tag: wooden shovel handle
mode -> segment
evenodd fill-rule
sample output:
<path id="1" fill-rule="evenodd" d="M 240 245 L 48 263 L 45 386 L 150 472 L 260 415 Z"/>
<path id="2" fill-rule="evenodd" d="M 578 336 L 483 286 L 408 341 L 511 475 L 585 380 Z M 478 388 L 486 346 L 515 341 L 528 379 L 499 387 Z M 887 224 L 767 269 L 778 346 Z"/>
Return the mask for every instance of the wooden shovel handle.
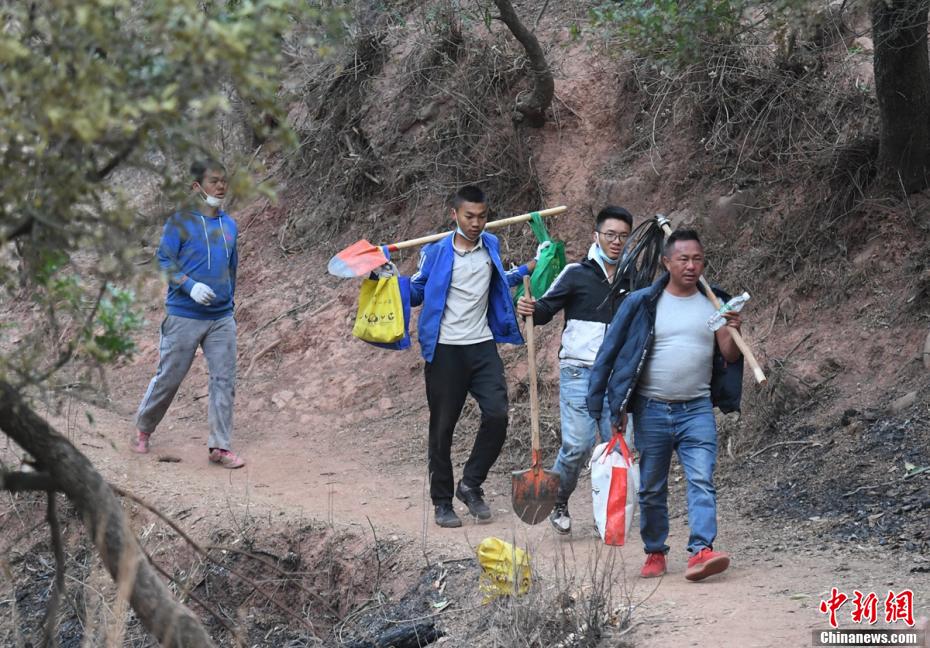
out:
<path id="1" fill-rule="evenodd" d="M 534 321 L 533 316 L 529 314 L 526 318 L 525 332 L 528 355 L 528 366 L 530 401 L 531 421 L 532 454 L 534 466 L 538 463 L 538 456 L 540 447 L 539 428 L 539 407 L 537 387 L 537 376 L 535 352 L 534 327 Z M 524 292 L 527 298 L 532 298 L 530 277 L 526 274 L 523 278 Z"/>
<path id="2" fill-rule="evenodd" d="M 492 221 L 486 224 L 486 229 L 492 229 L 523 222 L 530 220 L 533 214 L 536 213 L 543 217 L 559 214 L 567 210 L 565 205 L 546 209 L 536 212 L 532 212 L 520 215 Z M 391 252 L 418 246 L 438 240 L 448 235 L 450 232 L 443 232 L 388 245 L 388 248 Z"/>
<path id="3" fill-rule="evenodd" d="M 740 350 L 753 372 L 755 378 L 759 384 L 765 384 L 768 380 L 750 348 L 736 329 L 730 328 L 729 331 L 734 342 Z M 721 305 L 706 279 L 701 275 L 699 280 L 715 309 L 719 309 Z M 672 231 L 668 221 L 659 220 L 660 225 L 667 235 L 671 235 Z"/>

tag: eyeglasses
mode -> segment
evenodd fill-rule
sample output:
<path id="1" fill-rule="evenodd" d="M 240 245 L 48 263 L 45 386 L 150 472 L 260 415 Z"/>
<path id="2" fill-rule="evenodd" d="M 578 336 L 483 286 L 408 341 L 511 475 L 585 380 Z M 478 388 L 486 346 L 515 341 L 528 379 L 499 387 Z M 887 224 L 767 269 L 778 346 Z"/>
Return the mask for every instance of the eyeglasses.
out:
<path id="1" fill-rule="evenodd" d="M 607 232 L 596 231 L 596 233 L 604 238 L 604 240 L 610 243 L 618 240 L 623 241 L 627 240 L 629 238 L 629 234 L 623 233 L 618 233 L 609 231 Z"/>

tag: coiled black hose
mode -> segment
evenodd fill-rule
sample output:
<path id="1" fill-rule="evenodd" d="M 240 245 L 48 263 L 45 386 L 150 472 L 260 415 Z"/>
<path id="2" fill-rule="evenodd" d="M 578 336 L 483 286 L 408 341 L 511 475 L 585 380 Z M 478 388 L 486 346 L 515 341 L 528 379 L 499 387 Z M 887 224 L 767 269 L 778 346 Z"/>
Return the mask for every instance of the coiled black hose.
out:
<path id="1" fill-rule="evenodd" d="M 653 282 L 658 271 L 663 250 L 665 234 L 658 219 L 663 217 L 656 217 L 640 223 L 631 233 L 623 249 L 621 262 L 617 270 L 617 279 L 613 285 L 612 290 L 615 294 L 621 290 L 631 292 L 648 286 Z"/>

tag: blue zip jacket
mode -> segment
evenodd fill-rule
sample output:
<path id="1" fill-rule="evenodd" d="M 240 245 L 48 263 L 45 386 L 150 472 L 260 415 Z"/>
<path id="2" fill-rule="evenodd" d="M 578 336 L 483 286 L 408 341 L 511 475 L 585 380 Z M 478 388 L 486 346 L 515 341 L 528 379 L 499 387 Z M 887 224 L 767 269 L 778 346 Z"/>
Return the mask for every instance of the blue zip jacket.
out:
<path id="1" fill-rule="evenodd" d="M 177 212 L 170 217 L 165 225 L 157 255 L 160 267 L 168 277 L 166 307 L 168 314 L 187 318 L 203 320 L 215 320 L 227 317 L 233 314 L 237 264 L 237 227 L 235 221 L 220 209 L 215 217 L 209 217 L 195 210 Z M 198 281 L 210 287 L 216 296 L 209 305 L 205 306 L 194 301 L 190 296 L 191 289 Z"/>
<path id="2" fill-rule="evenodd" d="M 428 362 L 432 361 L 440 332 L 440 325 L 451 280 L 454 260 L 453 233 L 422 248 L 417 272 L 411 278 L 411 306 L 423 304 L 418 323 L 418 334 L 423 358 Z M 493 267 L 489 288 L 488 311 L 488 324 L 495 341 L 499 343 L 523 344 L 523 339 L 518 324 L 509 288 L 517 286 L 530 271 L 525 264 L 505 273 L 499 254 L 499 244 L 496 236 L 482 231 L 481 239 L 489 254 Z"/>
<path id="3" fill-rule="evenodd" d="M 600 420 L 605 392 L 607 393 L 612 423 L 619 426 L 622 413 L 626 410 L 652 345 L 658 300 L 668 283 L 669 275 L 665 273 L 649 287 L 635 291 L 626 297 L 609 326 L 603 343 L 596 356 L 588 386 L 587 405 L 589 413 L 595 420 Z M 743 367 L 743 357 L 732 363 L 726 361 L 715 343 L 711 384 L 711 401 L 725 413 L 740 410 Z M 713 291 L 724 302 L 729 300 L 729 295 L 714 286 Z"/>

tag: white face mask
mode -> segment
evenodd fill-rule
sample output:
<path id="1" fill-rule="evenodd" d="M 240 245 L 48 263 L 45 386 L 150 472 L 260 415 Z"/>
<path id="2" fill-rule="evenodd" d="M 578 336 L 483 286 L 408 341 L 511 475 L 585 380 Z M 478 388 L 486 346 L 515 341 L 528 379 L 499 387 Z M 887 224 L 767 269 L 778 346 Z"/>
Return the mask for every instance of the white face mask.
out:
<path id="1" fill-rule="evenodd" d="M 222 204 L 223 200 L 220 198 L 206 194 L 206 192 L 201 191 L 201 196 L 205 203 L 209 206 L 214 208 L 218 207 Z"/>

